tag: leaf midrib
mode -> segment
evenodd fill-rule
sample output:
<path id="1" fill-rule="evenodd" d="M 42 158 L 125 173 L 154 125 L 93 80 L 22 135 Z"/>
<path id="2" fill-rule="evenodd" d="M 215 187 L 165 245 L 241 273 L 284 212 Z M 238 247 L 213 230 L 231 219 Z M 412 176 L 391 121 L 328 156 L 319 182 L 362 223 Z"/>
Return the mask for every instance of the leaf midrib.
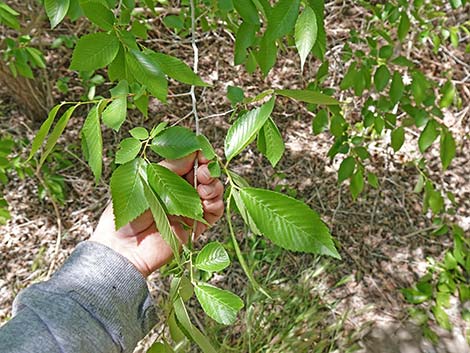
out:
<path id="1" fill-rule="evenodd" d="M 264 209 L 266 210 L 267 209 L 271 211 L 271 213 L 273 213 L 278 217 L 283 219 L 287 223 L 291 226 L 295 228 L 295 229 L 299 229 L 302 233 L 308 237 L 309 237 L 309 233 L 308 233 L 303 229 L 299 227 L 292 222 L 288 220 L 288 219 L 281 216 L 276 212 L 272 209 L 266 206 L 263 202 L 259 201 L 255 198 L 251 196 L 248 192 L 241 190 L 243 192 L 249 197 L 258 205 L 259 205 Z"/>
<path id="2" fill-rule="evenodd" d="M 215 296 L 210 293 L 209 294 L 209 290 L 205 290 L 201 288 L 211 288 L 212 290 L 212 287 L 205 285 L 202 286 L 200 285 L 196 287 L 197 288 L 203 292 L 203 293 L 209 297 L 215 299 L 213 300 L 221 304 L 222 306 L 230 308 L 232 311 L 236 311 L 238 310 L 231 306 L 230 306 L 224 302 L 217 298 L 217 296 Z M 223 293 L 223 290 L 220 289 L 221 293 Z"/>
<path id="3" fill-rule="evenodd" d="M 106 44 L 100 48 L 102 49 L 98 51 L 92 56 L 90 57 L 93 58 L 88 60 L 90 61 L 94 61 L 91 59 L 93 59 L 99 55 L 101 55 L 104 51 L 109 49 L 115 42 L 116 38 L 112 36 L 106 34 L 106 35 L 108 38 L 107 44 Z M 104 36 L 103 37 L 104 39 Z"/>
<path id="4" fill-rule="evenodd" d="M 179 207 L 178 208 L 180 209 L 189 208 L 183 204 L 183 206 L 183 207 L 180 206 L 182 204 L 179 200 L 176 194 L 172 192 L 172 188 L 167 186 L 169 186 L 173 185 L 169 183 L 165 183 L 164 179 L 159 177 L 158 176 L 157 172 L 155 172 L 155 174 L 157 177 L 157 181 L 161 182 L 161 183 L 164 188 L 166 188 L 168 195 L 169 193 L 172 197 L 172 201 L 178 205 Z M 152 166 L 153 169 L 156 170 L 155 166 Z M 181 213 L 175 215 L 182 215 Z M 197 209 L 200 210 L 201 210 L 201 208 Z M 184 196 L 187 197 L 187 195 Z M 183 215 L 183 216 L 187 216 L 185 215 Z"/>

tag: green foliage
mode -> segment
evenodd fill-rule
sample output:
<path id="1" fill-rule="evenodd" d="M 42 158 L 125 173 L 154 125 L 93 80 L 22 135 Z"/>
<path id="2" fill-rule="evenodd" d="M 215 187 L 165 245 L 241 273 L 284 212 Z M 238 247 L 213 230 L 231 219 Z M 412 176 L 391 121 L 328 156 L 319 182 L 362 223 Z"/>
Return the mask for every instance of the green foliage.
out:
<path id="1" fill-rule="evenodd" d="M 82 148 L 84 152 L 86 161 L 87 161 L 95 177 L 95 181 L 97 184 L 101 177 L 102 171 L 102 155 L 103 145 L 101 131 L 99 112 L 99 105 L 95 105 L 90 111 L 85 121 L 81 132 L 82 138 Z"/>
<path id="2" fill-rule="evenodd" d="M 235 322 L 237 313 L 244 307 L 243 301 L 237 296 L 229 291 L 223 290 L 211 285 L 205 284 L 198 284 L 195 288 L 195 294 L 202 307 L 207 314 L 216 321 L 222 324 L 229 325 Z"/>
<path id="3" fill-rule="evenodd" d="M 20 29 L 20 25 L 18 19 L 19 13 L 5 3 L 4 2 L 0 2 L 0 23 L 4 24 L 13 29 L 18 30 Z"/>
<path id="4" fill-rule="evenodd" d="M 167 129 L 160 133 L 152 140 L 151 149 L 160 156 L 171 160 L 182 158 L 200 149 L 199 141 L 194 133 L 189 129 L 177 126 L 175 126 Z"/>
<path id="5" fill-rule="evenodd" d="M 115 35 L 101 32 L 86 35 L 80 38 L 73 52 L 72 60 L 70 65 L 70 69 L 84 71 L 92 71 L 109 65 L 114 59 L 118 53 L 119 49 L 119 40 Z"/>
<path id="6" fill-rule="evenodd" d="M 446 252 L 442 261 L 435 263 L 431 263 L 428 267 L 428 272 L 422 277 L 419 280 L 414 287 L 401 289 L 405 299 L 410 303 L 418 306 L 411 311 L 412 317 L 418 319 L 418 314 L 425 316 L 426 320 L 418 320 L 418 323 L 422 325 L 424 329 L 432 331 L 427 321 L 427 317 L 434 319 L 441 327 L 447 330 L 452 330 L 448 312 L 445 310 L 450 308 L 450 296 L 456 294 L 463 305 L 470 300 L 470 288 L 467 280 L 470 269 L 470 244 L 462 229 L 458 225 L 453 225 L 452 229 L 454 244 L 453 249 Z M 466 321 L 468 316 L 468 310 L 465 305 L 459 307 L 461 317 Z"/>
<path id="7" fill-rule="evenodd" d="M 275 90 L 276 94 L 294 99 L 299 101 L 313 104 L 326 105 L 336 105 L 340 103 L 337 100 L 331 97 L 321 93 L 313 91 L 307 90 L 299 90 L 285 89 L 283 90 Z"/>
<path id="8" fill-rule="evenodd" d="M 168 214 L 185 216 L 203 222 L 203 211 L 200 198 L 196 190 L 185 180 L 176 174 L 164 167 L 157 164 L 149 164 L 147 167 L 147 173 L 149 184 L 162 201 L 166 209 Z"/>
<path id="9" fill-rule="evenodd" d="M 203 249 L 199 252 L 197 256 L 194 264 L 196 268 L 209 272 L 217 272 L 221 271 L 226 268 L 230 264 L 230 260 L 228 254 L 220 243 L 216 242 L 212 242 L 205 245 Z"/>
<path id="10" fill-rule="evenodd" d="M 281 158 L 285 150 L 285 146 L 280 132 L 273 120 L 270 117 L 263 126 L 259 132 L 257 142 L 257 146 L 259 150 L 270 162 L 273 167 L 275 167 Z"/>
<path id="11" fill-rule="evenodd" d="M 242 188 L 240 191 L 241 198 L 250 216 L 253 220 L 259 230 L 276 244 L 286 249 L 327 255 L 339 258 L 341 258 L 335 248 L 327 227 L 321 220 L 317 213 L 312 210 L 302 202 L 276 192 L 261 189 L 251 188 Z"/>
<path id="12" fill-rule="evenodd" d="M 295 34 L 296 46 L 300 56 L 301 60 L 301 70 L 303 71 L 304 66 L 306 58 L 312 49 L 316 41 L 318 32 L 318 28 L 317 21 L 315 13 L 311 8 L 307 6 L 304 10 L 302 14 L 298 18 L 295 27 Z"/>
<path id="13" fill-rule="evenodd" d="M 142 143 L 138 139 L 131 137 L 133 138 L 127 138 L 121 141 L 118 151 L 116 152 L 115 161 L 116 164 L 124 164 L 133 160 L 137 157 L 142 147 Z"/>
<path id="14" fill-rule="evenodd" d="M 159 66 L 164 73 L 170 77 L 180 82 L 185 83 L 191 85 L 207 87 L 210 86 L 206 83 L 188 67 L 185 63 L 178 59 L 174 57 L 160 53 L 152 53 L 151 56 Z"/>
<path id="15" fill-rule="evenodd" d="M 129 92 L 128 85 L 127 81 L 123 80 L 118 83 L 114 88 L 110 90 L 113 100 L 106 108 L 102 113 L 102 119 L 104 124 L 116 131 L 118 131 L 126 118 L 127 112 L 127 96 Z"/>
<path id="16" fill-rule="evenodd" d="M 44 0 L 44 4 L 47 16 L 49 17 L 52 28 L 56 27 L 64 18 L 67 13 L 70 4 L 70 0 Z"/>
<path id="17" fill-rule="evenodd" d="M 115 218 L 116 230 L 127 224 L 146 211 L 149 207 L 144 191 L 144 185 L 140 174 L 142 169 L 144 169 L 144 161 L 140 159 L 136 159 L 118 167 L 114 172 L 111 178 L 110 184 L 113 203 L 113 207 Z"/>
<path id="18" fill-rule="evenodd" d="M 225 154 L 228 161 L 229 161 L 239 154 L 247 145 L 253 141 L 259 131 L 267 121 L 274 107 L 275 98 L 274 97 L 260 107 L 250 111 L 238 118 L 228 131 L 225 141 Z"/>

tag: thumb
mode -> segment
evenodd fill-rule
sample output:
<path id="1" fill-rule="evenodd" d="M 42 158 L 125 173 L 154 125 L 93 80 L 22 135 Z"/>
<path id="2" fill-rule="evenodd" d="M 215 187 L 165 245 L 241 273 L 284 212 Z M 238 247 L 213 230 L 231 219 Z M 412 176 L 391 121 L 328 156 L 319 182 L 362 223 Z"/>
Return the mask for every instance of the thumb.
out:
<path id="1" fill-rule="evenodd" d="M 194 162 L 197 155 L 197 151 L 193 153 L 180 159 L 174 160 L 164 160 L 159 163 L 160 165 L 165 167 L 177 174 L 181 176 L 185 175 L 191 171 L 194 165 Z"/>

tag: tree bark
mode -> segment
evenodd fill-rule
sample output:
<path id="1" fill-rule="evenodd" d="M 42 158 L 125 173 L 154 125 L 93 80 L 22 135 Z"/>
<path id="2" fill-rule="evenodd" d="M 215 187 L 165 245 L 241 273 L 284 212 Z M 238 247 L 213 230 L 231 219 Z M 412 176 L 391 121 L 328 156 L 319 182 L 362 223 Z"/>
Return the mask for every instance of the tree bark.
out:
<path id="1" fill-rule="evenodd" d="M 20 110 L 24 112 L 33 122 L 42 122 L 47 114 L 50 107 L 46 86 L 41 74 L 40 76 L 33 80 L 20 76 L 14 78 L 9 68 L 3 60 L 0 60 L 0 91 L 2 94 L 12 98 L 17 104 Z"/>

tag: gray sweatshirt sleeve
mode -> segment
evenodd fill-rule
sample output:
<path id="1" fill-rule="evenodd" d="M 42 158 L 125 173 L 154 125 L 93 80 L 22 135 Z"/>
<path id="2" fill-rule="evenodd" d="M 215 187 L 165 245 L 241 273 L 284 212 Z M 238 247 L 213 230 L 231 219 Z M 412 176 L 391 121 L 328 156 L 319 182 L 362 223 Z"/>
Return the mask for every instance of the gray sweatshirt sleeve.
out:
<path id="1" fill-rule="evenodd" d="M 32 285 L 20 293 L 15 300 L 13 310 L 15 316 L 0 329 L 0 353 L 43 353 L 103 353 L 132 352 L 139 340 L 145 336 L 156 322 L 156 311 L 151 299 L 145 279 L 129 261 L 108 247 L 91 241 L 80 243 L 65 263 L 48 281 Z"/>

